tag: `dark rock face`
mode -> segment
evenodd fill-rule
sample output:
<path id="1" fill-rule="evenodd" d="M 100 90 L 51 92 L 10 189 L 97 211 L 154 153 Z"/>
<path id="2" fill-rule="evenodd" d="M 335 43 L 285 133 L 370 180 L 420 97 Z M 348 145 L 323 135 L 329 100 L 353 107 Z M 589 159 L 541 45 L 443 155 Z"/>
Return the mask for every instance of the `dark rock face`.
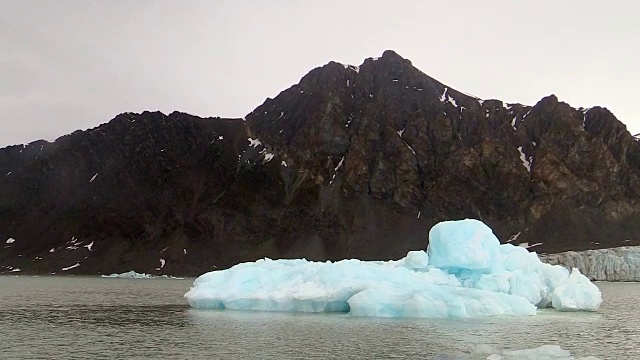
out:
<path id="1" fill-rule="evenodd" d="M 534 248 L 538 253 L 640 244 L 640 144 L 610 112 L 604 108 L 574 109 L 551 95 L 532 107 L 493 100 L 482 101 L 448 87 L 427 76 L 390 50 L 378 59 L 367 59 L 359 68 L 333 62 L 311 71 L 297 84 L 261 105 L 243 119 L 203 119 L 180 113 L 123 114 L 98 128 L 65 136 L 52 143 L 42 142 L 0 149 L 0 272 L 16 268 L 32 272 L 56 272 L 79 263 L 67 272 L 96 274 L 131 270 L 152 273 L 193 274 L 263 257 L 304 257 L 317 260 L 349 258 L 388 259 L 403 256 L 408 250 L 426 248 L 429 228 L 438 221 L 470 217 L 481 219 L 490 225 L 502 241 L 542 243 Z"/>

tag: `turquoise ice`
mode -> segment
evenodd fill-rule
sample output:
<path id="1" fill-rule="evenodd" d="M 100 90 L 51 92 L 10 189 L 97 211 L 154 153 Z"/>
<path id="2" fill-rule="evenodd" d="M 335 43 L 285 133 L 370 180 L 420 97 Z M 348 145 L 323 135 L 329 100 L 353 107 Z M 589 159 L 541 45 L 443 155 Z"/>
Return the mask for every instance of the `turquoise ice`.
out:
<path id="1" fill-rule="evenodd" d="M 446 221 L 435 225 L 429 232 L 429 246 L 427 251 L 410 251 L 405 258 L 394 261 L 362 261 L 354 259 L 331 262 L 314 262 L 303 259 L 289 260 L 262 259 L 255 262 L 239 264 L 229 269 L 209 272 L 198 277 L 185 296 L 191 307 L 203 309 L 230 309 L 299 312 L 343 312 L 356 316 L 457 318 L 497 315 L 535 315 L 538 308 L 553 307 L 559 310 L 597 310 L 602 300 L 599 289 L 574 268 L 571 277 L 567 269 L 542 263 L 534 252 L 509 244 L 501 245 L 489 227 L 477 220 L 468 219 L 457 221 Z"/>

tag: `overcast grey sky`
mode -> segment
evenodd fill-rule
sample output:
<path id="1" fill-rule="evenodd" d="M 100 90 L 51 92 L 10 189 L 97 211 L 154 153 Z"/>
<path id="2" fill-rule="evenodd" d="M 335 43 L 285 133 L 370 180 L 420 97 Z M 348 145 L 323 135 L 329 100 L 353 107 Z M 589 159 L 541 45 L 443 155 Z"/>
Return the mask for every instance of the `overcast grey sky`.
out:
<path id="1" fill-rule="evenodd" d="M 638 103 L 640 26 L 637 19 L 640 8 L 637 1 L 568 0 L 504 1 L 397 0 L 337 1 L 333 0 L 207 1 L 177 1 L 0 0 L 0 147 L 41 139 L 52 140 L 73 130 L 92 128 L 126 111 L 160 110 L 166 113 L 176 110 L 202 116 L 242 117 L 264 101 L 300 80 L 308 71 L 331 60 L 359 65 L 367 57 L 376 57 L 389 48 L 410 59 L 417 68 L 448 85 L 481 98 L 493 98 L 532 105 L 551 92 L 575 107 L 600 105 L 609 108 L 634 133 L 640 132 L 640 107 Z"/>

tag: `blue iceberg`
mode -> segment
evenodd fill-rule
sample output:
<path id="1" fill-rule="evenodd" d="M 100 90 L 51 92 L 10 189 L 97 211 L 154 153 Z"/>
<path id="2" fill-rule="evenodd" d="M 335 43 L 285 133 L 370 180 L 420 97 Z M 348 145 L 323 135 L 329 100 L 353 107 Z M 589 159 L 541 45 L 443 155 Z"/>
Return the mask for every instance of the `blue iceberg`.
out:
<path id="1" fill-rule="evenodd" d="M 596 311 L 602 301 L 599 289 L 575 269 L 570 275 L 566 268 L 542 263 L 537 256 L 524 248 L 506 244 L 501 245 L 490 228 L 479 220 L 468 219 L 457 221 L 446 221 L 435 225 L 429 232 L 428 251 L 410 251 L 405 258 L 394 261 L 362 261 L 354 259 L 331 262 L 314 262 L 303 259 L 291 260 L 272 260 L 267 258 L 250 263 L 239 264 L 229 269 L 209 272 L 198 277 L 189 291 L 184 295 L 191 307 L 201 309 L 231 309 L 300 312 L 342 312 L 357 316 L 398 317 L 462 318 L 495 315 L 534 315 L 539 308 L 554 307 L 559 310 L 574 310 Z"/>

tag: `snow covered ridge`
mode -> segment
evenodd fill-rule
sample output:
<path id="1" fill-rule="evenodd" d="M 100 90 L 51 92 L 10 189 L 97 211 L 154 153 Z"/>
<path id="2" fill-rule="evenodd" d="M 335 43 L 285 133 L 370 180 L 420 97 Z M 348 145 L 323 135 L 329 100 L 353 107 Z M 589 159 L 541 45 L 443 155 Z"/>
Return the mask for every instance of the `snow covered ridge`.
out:
<path id="1" fill-rule="evenodd" d="M 438 223 L 429 232 L 430 245 L 427 251 L 410 251 L 405 258 L 395 261 L 362 261 L 354 259 L 335 262 L 311 262 L 304 259 L 290 260 L 275 260 L 265 259 L 237 265 L 229 269 L 209 272 L 196 279 L 193 286 L 184 296 L 192 307 L 203 309 L 231 309 L 310 312 L 343 312 L 356 316 L 457 318 L 497 315 L 535 315 L 538 308 L 553 307 L 561 311 L 597 310 L 602 301 L 599 289 L 575 269 L 571 273 L 563 267 L 542 263 L 535 254 L 524 248 L 508 244 L 501 245 L 489 227 L 477 220 L 458 220 Z"/>
<path id="2" fill-rule="evenodd" d="M 560 253 L 545 255 L 540 257 L 543 262 L 555 265 L 561 265 L 568 268 L 576 268 L 591 280 L 600 281 L 640 281 L 640 246 L 629 246 L 627 247 L 622 247 L 603 249 L 580 251 L 571 251 Z"/>

